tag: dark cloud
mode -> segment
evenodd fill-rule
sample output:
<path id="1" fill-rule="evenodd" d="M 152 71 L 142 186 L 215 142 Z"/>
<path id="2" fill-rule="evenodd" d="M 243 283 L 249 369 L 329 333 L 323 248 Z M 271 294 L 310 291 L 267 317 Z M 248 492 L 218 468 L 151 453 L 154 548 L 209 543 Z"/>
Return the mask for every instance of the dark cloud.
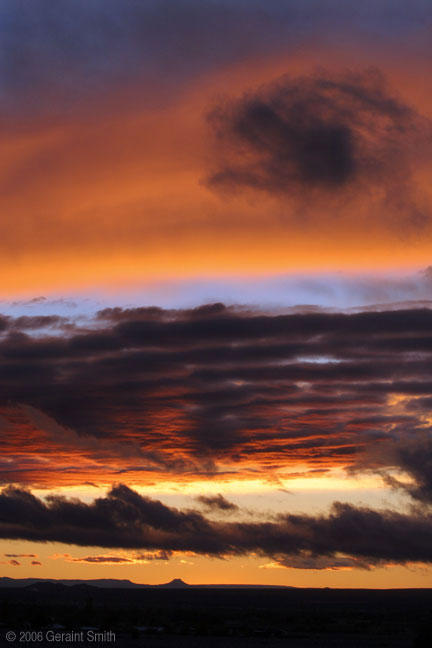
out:
<path id="1" fill-rule="evenodd" d="M 197 501 L 202 504 L 209 509 L 212 509 L 227 512 L 232 512 L 238 510 L 239 507 L 228 500 L 220 494 L 213 496 L 201 496 L 197 497 Z"/>
<path id="2" fill-rule="evenodd" d="M 386 473 L 386 477 L 389 484 L 397 488 L 403 488 L 412 498 L 429 506 L 432 502 L 432 428 L 427 431 L 419 430 L 417 434 L 394 443 L 388 449 L 389 459 L 388 464 L 392 459 L 395 466 L 410 478 L 409 482 L 396 478 L 390 473 Z"/>
<path id="3" fill-rule="evenodd" d="M 195 535 L 197 539 L 197 546 L 201 543 L 209 553 L 217 553 L 217 539 L 213 538 L 212 527 L 199 513 L 192 511 L 183 512 L 167 507 L 158 501 L 143 497 L 123 485 L 118 485 L 112 489 L 106 498 L 98 498 L 91 506 L 79 501 L 50 495 L 45 503 L 29 492 L 11 487 L 6 488 L 0 495 L 0 519 L 5 527 L 0 532 L 1 537 L 19 538 L 25 536 L 36 541 L 45 541 L 56 538 L 63 542 L 86 546 L 115 547 L 164 550 L 186 549 L 188 539 Z M 166 538 L 166 544 L 160 541 Z"/>
<path id="4" fill-rule="evenodd" d="M 5 552 L 4 556 L 6 557 L 13 558 L 25 558 L 23 557 L 32 558 L 37 558 L 38 556 L 34 554 L 6 554 Z"/>
<path id="5" fill-rule="evenodd" d="M 117 485 L 104 498 L 98 498 L 90 504 L 57 496 L 50 496 L 45 503 L 27 491 L 8 486 L 0 495 L 0 537 L 7 539 L 19 539 L 43 542 L 57 541 L 83 546 L 164 551 L 187 551 L 209 556 L 243 555 L 254 552 L 271 557 L 280 562 L 316 560 L 321 557 L 340 560 L 359 566 L 380 563 L 432 562 L 432 519 L 430 513 L 416 511 L 406 514 L 389 511 L 378 511 L 335 502 L 329 514 L 320 516 L 283 514 L 270 521 L 254 522 L 213 522 L 195 510 L 180 511 L 143 496 L 122 485 Z M 84 558 L 85 562 L 103 562 L 97 556 Z"/>
<path id="6" fill-rule="evenodd" d="M 31 563 L 31 565 L 36 566 L 40 566 L 43 564 L 39 561 L 33 560 Z"/>
<path id="7" fill-rule="evenodd" d="M 214 110 L 208 118 L 216 133 L 221 147 L 221 166 L 209 177 L 208 184 L 216 188 L 252 188 L 292 198 L 309 192 L 307 197 L 310 201 L 315 197 L 310 191 L 321 190 L 341 191 L 359 183 L 368 190 L 375 185 L 385 189 L 391 173 L 394 197 L 394 179 L 403 176 L 406 183 L 410 170 L 405 161 L 419 133 L 430 138 L 430 129 L 413 111 L 390 94 L 380 73 L 376 70 L 357 74 L 347 73 L 343 76 L 333 76 L 322 71 L 314 76 L 293 79 L 286 76 L 268 86 L 246 94 L 240 100 L 225 103 Z"/>

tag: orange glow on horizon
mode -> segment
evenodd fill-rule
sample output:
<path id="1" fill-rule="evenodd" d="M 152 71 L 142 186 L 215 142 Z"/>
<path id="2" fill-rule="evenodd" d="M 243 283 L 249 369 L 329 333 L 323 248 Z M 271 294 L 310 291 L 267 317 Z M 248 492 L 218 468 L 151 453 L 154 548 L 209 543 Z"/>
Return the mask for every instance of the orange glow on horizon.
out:
<path id="1" fill-rule="evenodd" d="M 430 568 L 426 565 L 406 566 L 390 565 L 373 567 L 369 570 L 361 569 L 326 569 L 264 568 L 271 562 L 267 557 L 251 556 L 231 557 L 227 560 L 177 553 L 168 560 L 154 560 L 135 562 L 132 555 L 138 552 L 130 552 L 132 563 L 87 563 L 81 558 L 101 555 L 127 557 L 127 552 L 99 550 L 92 547 L 73 547 L 57 543 L 43 544 L 18 541 L 0 541 L 0 551 L 4 553 L 27 554 L 31 553 L 37 555 L 36 559 L 41 565 L 31 565 L 31 559 L 22 559 L 19 566 L 7 564 L 2 565 L 2 575 L 15 578 L 32 577 L 75 579 L 89 579 L 108 578 L 129 579 L 136 583 L 149 584 L 158 584 L 170 581 L 174 578 L 180 578 L 190 584 L 251 584 L 286 585 L 297 587 L 368 588 L 386 589 L 393 588 L 428 587 L 431 573 Z"/>

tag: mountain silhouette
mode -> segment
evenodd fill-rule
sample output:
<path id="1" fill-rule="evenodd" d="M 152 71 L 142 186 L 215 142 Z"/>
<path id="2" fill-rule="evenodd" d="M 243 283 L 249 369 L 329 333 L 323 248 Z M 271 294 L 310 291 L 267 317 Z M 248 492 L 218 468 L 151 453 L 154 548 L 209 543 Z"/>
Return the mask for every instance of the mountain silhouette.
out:
<path id="1" fill-rule="evenodd" d="M 186 583 L 181 579 L 177 578 L 176 578 L 167 583 L 159 585 L 159 587 L 166 588 L 184 588 L 191 587 Z"/>
<path id="2" fill-rule="evenodd" d="M 0 589 L 7 588 L 16 588 L 31 587 L 35 591 L 51 590 L 56 587 L 89 587 L 101 589 L 161 589 L 215 589 L 294 589 L 290 586 L 274 585 L 214 584 L 197 584 L 191 585 L 185 582 L 181 578 L 176 578 L 167 583 L 151 585 L 138 583 L 125 579 L 91 579 L 87 580 L 77 579 L 28 578 L 18 579 L 7 577 L 0 577 Z"/>

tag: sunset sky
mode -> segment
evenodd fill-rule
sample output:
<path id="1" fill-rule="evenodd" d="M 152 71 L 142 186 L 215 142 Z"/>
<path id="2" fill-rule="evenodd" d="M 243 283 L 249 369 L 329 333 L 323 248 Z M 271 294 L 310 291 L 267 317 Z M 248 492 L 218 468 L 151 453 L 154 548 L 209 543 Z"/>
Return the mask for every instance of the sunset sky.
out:
<path id="1" fill-rule="evenodd" d="M 432 8 L 429 0 L 133 0 L 0 0 L 0 383 L 0 575 L 18 578 L 127 578 L 140 583 L 162 583 L 178 577 L 190 583 L 246 583 L 328 587 L 430 587 L 432 583 L 432 95 L 430 80 Z"/>

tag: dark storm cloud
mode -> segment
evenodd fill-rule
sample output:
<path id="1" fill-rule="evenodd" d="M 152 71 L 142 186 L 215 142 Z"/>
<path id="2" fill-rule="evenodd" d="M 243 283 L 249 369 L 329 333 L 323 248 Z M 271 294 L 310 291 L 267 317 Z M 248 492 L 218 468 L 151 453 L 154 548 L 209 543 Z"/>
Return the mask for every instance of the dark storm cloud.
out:
<path id="1" fill-rule="evenodd" d="M 288 562 L 289 557 L 330 558 L 345 556 L 355 560 L 360 559 L 356 566 L 386 562 L 432 562 L 432 518 L 430 514 L 414 511 L 408 514 L 354 507 L 348 504 L 335 503 L 328 514 L 319 516 L 283 514 L 270 521 L 254 522 L 213 522 L 195 510 L 180 511 L 138 494 L 125 486 L 117 485 L 103 498 L 99 498 L 90 504 L 53 495 L 44 502 L 26 491 L 10 487 L 0 493 L 0 537 L 8 539 L 22 539 L 41 542 L 57 541 L 84 546 L 96 546 L 108 548 L 141 549 L 164 551 L 189 551 L 199 554 L 214 556 L 239 555 L 255 552 Z M 86 561 L 94 562 L 90 556 Z"/>
<path id="2" fill-rule="evenodd" d="M 389 174 L 397 178 L 404 168 L 405 181 L 410 174 L 404 160 L 419 133 L 430 138 L 430 129 L 411 109 L 392 96 L 379 71 L 369 71 L 359 74 L 349 73 L 336 77 L 322 71 L 314 76 L 293 79 L 286 76 L 268 86 L 246 94 L 239 100 L 222 104 L 210 114 L 209 120 L 217 135 L 221 148 L 221 165 L 208 180 L 209 185 L 216 188 L 252 188 L 291 197 L 303 194 L 306 189 L 342 190 L 360 182 L 365 188 L 388 183 Z"/>

